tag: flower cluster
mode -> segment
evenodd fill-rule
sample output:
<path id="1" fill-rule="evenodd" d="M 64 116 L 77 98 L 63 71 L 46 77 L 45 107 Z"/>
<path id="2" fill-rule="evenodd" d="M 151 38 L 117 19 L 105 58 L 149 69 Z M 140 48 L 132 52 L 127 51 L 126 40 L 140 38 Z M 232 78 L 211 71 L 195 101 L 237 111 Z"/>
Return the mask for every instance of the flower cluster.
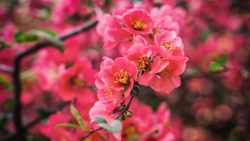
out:
<path id="1" fill-rule="evenodd" d="M 97 116 L 103 117 L 109 122 L 116 119 L 124 105 L 124 102 L 127 101 L 136 83 L 137 85 L 150 86 L 153 90 L 167 94 L 179 86 L 181 82 L 179 77 L 184 71 L 186 66 L 187 58 L 184 54 L 182 40 L 181 38 L 176 36 L 178 32 L 174 29 L 170 30 L 165 30 L 171 28 L 164 25 L 170 21 L 166 21 L 160 17 L 157 18 L 154 16 L 157 9 L 152 10 L 151 15 L 143 8 L 136 6 L 129 6 L 123 10 L 115 10 L 112 16 L 107 14 L 105 14 L 97 27 L 98 33 L 103 36 L 105 49 L 114 47 L 119 44 L 119 49 L 122 56 L 113 60 L 107 57 L 104 57 L 100 67 L 100 70 L 96 76 L 95 84 L 98 89 L 97 95 L 99 99 L 89 113 L 91 118 Z M 168 6 L 164 6 L 159 10 L 163 14 L 171 11 Z M 116 139 L 120 139 L 119 135 L 115 134 Z"/>
<path id="2" fill-rule="evenodd" d="M 148 43 L 153 43 L 154 37 L 157 33 L 162 33 L 166 30 L 171 31 L 174 35 L 178 35 L 179 29 L 183 26 L 184 22 L 184 18 L 186 14 L 182 8 L 174 8 L 168 5 L 165 5 L 160 8 L 153 8 L 149 11 L 145 10 L 144 8 L 137 5 L 131 6 L 133 5 L 129 5 L 124 9 L 117 9 L 112 12 L 112 15 L 108 14 L 99 14 L 99 23 L 97 26 L 97 32 L 102 38 L 103 36 L 104 46 L 102 46 L 106 49 L 110 49 L 118 45 L 119 47 L 128 48 L 135 42 L 135 35 L 139 35 L 143 36 Z M 121 54 L 123 54 L 122 52 L 121 50 Z"/>

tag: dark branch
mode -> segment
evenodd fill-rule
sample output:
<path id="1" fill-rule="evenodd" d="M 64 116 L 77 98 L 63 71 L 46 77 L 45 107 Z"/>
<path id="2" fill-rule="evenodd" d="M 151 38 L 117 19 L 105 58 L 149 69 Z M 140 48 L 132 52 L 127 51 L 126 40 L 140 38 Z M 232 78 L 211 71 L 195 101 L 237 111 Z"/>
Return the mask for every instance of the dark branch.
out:
<path id="1" fill-rule="evenodd" d="M 44 119 L 48 118 L 51 114 L 53 114 L 62 109 L 66 106 L 70 104 L 72 102 L 70 101 L 66 102 L 64 102 L 56 107 L 57 108 L 46 111 L 49 112 L 44 116 L 40 116 L 36 118 L 32 121 L 24 126 L 25 131 L 26 130 L 32 127 Z M 17 133 L 16 133 L 14 134 L 13 134 L 6 136 L 2 138 L 0 138 L 0 141 L 16 141 L 17 139 Z"/>
<path id="2" fill-rule="evenodd" d="M 14 96 L 15 102 L 16 102 L 14 107 L 13 114 L 14 125 L 16 130 L 17 136 L 19 141 L 26 141 L 26 129 L 23 125 L 22 122 L 22 105 L 20 101 L 21 93 L 22 90 L 21 86 L 20 73 L 20 66 L 22 58 L 23 58 L 43 48 L 47 47 L 52 44 L 48 42 L 43 42 L 32 47 L 27 50 L 17 53 L 14 60 L 14 64 L 12 76 L 13 80 Z M 91 28 L 95 26 L 97 24 L 97 20 L 93 20 L 85 23 L 81 26 L 59 37 L 60 40 L 64 40 L 81 32 L 86 31 Z"/>
<path id="3" fill-rule="evenodd" d="M 70 104 L 72 102 L 70 101 L 66 101 L 68 102 L 64 102 L 59 105 L 54 109 L 47 111 L 48 113 L 44 116 L 40 116 L 35 119 L 23 127 L 26 129 L 27 129 L 34 126 L 35 125 L 44 119 L 47 118 L 52 114 L 53 114 L 62 109 L 66 106 Z"/>
<path id="4" fill-rule="evenodd" d="M 60 40 L 64 40 L 68 38 L 78 34 L 84 31 L 86 31 L 94 27 L 95 27 L 98 22 L 97 20 L 91 20 L 93 21 L 89 21 L 83 24 L 82 26 L 78 27 L 71 31 L 67 32 L 64 34 L 60 36 L 59 37 Z M 17 57 L 21 59 L 22 58 L 25 56 L 26 56 L 35 52 L 41 49 L 49 46 L 53 44 L 49 43 L 50 42 L 44 42 L 39 44 L 38 44 L 34 46 L 29 49 L 19 53 L 17 56 Z"/>
<path id="5" fill-rule="evenodd" d="M 1 64 L 0 65 L 0 71 L 12 74 L 13 72 L 12 68 L 11 68 L 8 66 Z"/>
<path id="6" fill-rule="evenodd" d="M 124 112 L 128 110 L 133 99 L 133 96 L 131 96 L 129 101 L 122 111 L 120 113 L 116 118 L 117 119 L 124 114 Z M 102 129 L 104 129 L 100 127 L 94 130 L 92 130 L 78 139 L 78 140 L 82 140 L 86 138 L 92 134 Z"/>

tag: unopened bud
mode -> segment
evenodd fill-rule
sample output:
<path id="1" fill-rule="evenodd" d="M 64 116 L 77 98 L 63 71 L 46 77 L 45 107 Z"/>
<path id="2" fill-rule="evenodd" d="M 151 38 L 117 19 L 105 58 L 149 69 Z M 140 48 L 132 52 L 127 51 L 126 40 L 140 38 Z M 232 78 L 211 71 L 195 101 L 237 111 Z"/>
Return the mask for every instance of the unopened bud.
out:
<path id="1" fill-rule="evenodd" d="M 125 111 L 125 113 L 124 113 L 127 118 L 128 116 L 128 118 L 132 116 L 133 115 L 131 111 Z"/>
<path id="2" fill-rule="evenodd" d="M 132 90 L 131 93 L 132 96 L 137 96 L 139 92 L 139 90 L 140 90 L 138 85 L 134 85 Z"/>
<path id="3" fill-rule="evenodd" d="M 119 118 L 118 116 L 118 120 L 120 120 L 121 121 L 126 119 L 127 118 L 123 115 L 122 114 Z"/>
<path id="4" fill-rule="evenodd" d="M 117 109 L 120 113 L 124 108 L 125 106 L 122 105 L 122 106 L 117 107 Z"/>

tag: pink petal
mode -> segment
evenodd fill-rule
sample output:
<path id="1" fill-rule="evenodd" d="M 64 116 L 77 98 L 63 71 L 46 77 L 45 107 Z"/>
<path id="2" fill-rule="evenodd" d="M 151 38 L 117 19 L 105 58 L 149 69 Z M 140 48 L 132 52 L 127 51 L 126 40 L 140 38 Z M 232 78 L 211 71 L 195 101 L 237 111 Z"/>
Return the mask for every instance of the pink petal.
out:
<path id="1" fill-rule="evenodd" d="M 144 72 L 143 74 L 139 76 L 138 81 L 139 84 L 147 86 L 150 85 L 148 83 L 150 80 L 155 74 L 152 74 L 148 72 Z"/>
<path id="2" fill-rule="evenodd" d="M 182 48 L 181 47 L 183 47 L 182 44 L 182 39 L 180 37 L 176 37 L 175 39 L 174 37 L 170 43 L 170 46 L 173 47 L 179 47 L 182 49 L 184 48 Z"/>

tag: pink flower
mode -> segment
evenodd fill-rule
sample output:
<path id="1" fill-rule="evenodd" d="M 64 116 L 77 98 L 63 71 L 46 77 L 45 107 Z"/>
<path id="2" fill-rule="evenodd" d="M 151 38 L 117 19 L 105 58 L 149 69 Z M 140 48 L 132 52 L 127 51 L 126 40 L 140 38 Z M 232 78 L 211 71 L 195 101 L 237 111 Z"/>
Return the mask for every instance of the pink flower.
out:
<path id="1" fill-rule="evenodd" d="M 104 118 L 107 122 L 107 123 L 111 123 L 112 121 L 116 119 L 119 114 L 119 112 L 114 113 L 112 110 L 112 112 L 107 110 L 108 109 L 108 105 L 104 104 L 100 101 L 97 101 L 94 106 L 90 109 L 89 114 L 90 118 L 97 117 L 95 116 Z M 121 132 L 119 132 L 111 134 L 113 135 L 112 137 L 113 139 L 111 140 L 121 140 Z M 98 128 L 95 124 L 95 122 L 93 121 L 91 121 L 94 126 L 96 126 L 93 128 Z M 109 135 L 111 133 L 108 133 L 108 137 Z"/>
<path id="2" fill-rule="evenodd" d="M 131 8 L 125 12 L 123 16 L 123 20 L 125 24 L 128 28 L 128 31 L 132 33 L 133 34 L 137 35 L 138 34 L 142 34 L 149 33 L 151 29 L 151 20 L 150 16 L 147 11 L 143 10 L 144 9 L 135 8 Z"/>
<path id="3" fill-rule="evenodd" d="M 145 71 L 143 75 L 141 75 L 138 79 L 139 84 L 144 85 L 148 85 L 154 89 L 156 91 L 160 92 L 160 91 L 168 93 L 180 85 L 180 79 L 179 75 L 184 72 L 186 65 L 187 58 L 184 55 L 183 51 L 183 47 L 181 38 L 177 37 L 174 36 L 172 32 L 168 31 L 166 31 L 161 34 L 157 34 L 155 37 L 155 45 L 158 49 L 157 52 L 158 50 L 157 56 L 154 57 L 153 61 L 150 66 L 150 71 Z"/>
<path id="4" fill-rule="evenodd" d="M 154 42 L 157 47 L 159 47 L 159 52 L 160 56 L 164 57 L 165 58 L 169 58 L 176 59 L 180 60 L 180 59 L 184 60 L 188 59 L 184 56 L 183 47 L 182 39 L 179 37 L 174 36 L 174 34 L 173 33 L 169 31 L 166 31 L 161 34 L 157 34 L 156 33 Z"/>
<path id="5" fill-rule="evenodd" d="M 173 32 L 177 35 L 179 32 L 181 27 L 183 26 L 184 22 L 184 18 L 186 15 L 186 14 L 185 10 L 181 8 L 177 8 L 173 9 L 173 7 L 169 5 L 163 5 L 160 9 L 158 8 L 152 8 L 152 10 L 150 12 L 150 16 L 152 17 L 153 27 L 155 30 L 156 32 L 158 28 L 158 31 L 162 31 L 162 29 L 165 30 L 169 30 Z"/>
<path id="6" fill-rule="evenodd" d="M 150 131 L 151 123 L 153 114 L 154 114 L 151 108 L 151 107 L 148 106 L 139 102 L 137 99 L 133 99 L 133 102 L 131 103 L 129 111 L 133 112 L 133 116 L 129 118 L 128 118 L 121 123 L 123 123 L 122 136 L 122 141 L 126 141 L 131 139 L 146 132 Z M 141 141 L 141 139 L 138 140 Z"/>
<path id="7" fill-rule="evenodd" d="M 186 63 L 181 61 L 170 60 L 168 65 L 164 68 L 161 67 L 157 72 L 153 73 L 154 74 L 152 78 L 152 76 L 149 72 L 145 72 L 148 73 L 143 76 L 151 78 L 148 82 L 151 88 L 158 92 L 162 91 L 168 93 L 169 93 L 175 88 L 180 86 L 180 82 L 181 82 L 179 75 L 183 72 L 186 66 Z M 143 77 L 139 77 L 142 79 L 139 79 L 139 83 L 142 81 L 147 82 L 148 78 L 144 79 Z"/>
<path id="8" fill-rule="evenodd" d="M 61 123 L 65 123 L 69 122 L 69 118 L 64 116 L 62 113 L 58 112 L 56 114 L 52 115 L 48 118 L 48 123 L 40 128 L 40 130 L 43 134 L 51 139 L 51 141 L 70 141 L 77 138 L 74 134 L 68 131 L 67 130 L 65 127 L 61 127 L 56 129 L 55 128 L 56 125 Z"/>
<path id="9" fill-rule="evenodd" d="M 133 40 L 133 35 L 121 27 L 121 26 L 117 21 L 115 18 L 108 14 L 103 14 L 105 15 L 99 15 L 99 22 L 96 29 L 98 34 L 103 37 L 104 43 L 103 48 L 106 49 L 110 49 L 116 46 L 120 43 L 122 43 L 124 47 L 125 46 L 129 46 Z"/>
<path id="10" fill-rule="evenodd" d="M 93 99 L 93 91 L 88 87 L 94 84 L 94 75 L 96 72 L 93 68 L 92 70 L 92 65 L 89 61 L 85 60 L 83 60 L 76 63 L 62 74 L 59 83 L 59 87 L 58 85 L 57 91 L 60 97 L 64 100 L 72 100 L 76 98 L 80 101 L 84 101 L 87 99 L 92 97 Z"/>
<path id="11" fill-rule="evenodd" d="M 95 83 L 98 89 L 111 88 L 109 89 L 123 93 L 126 99 L 129 95 L 131 90 L 134 84 L 134 80 L 136 79 L 137 75 L 137 68 L 134 62 L 128 60 L 127 58 L 123 57 L 116 58 L 114 61 L 106 57 L 105 56 L 104 60 L 101 65 L 101 71 L 96 75 L 96 79 Z M 104 90 L 103 90 L 104 92 L 106 91 Z M 121 94 L 120 98 L 122 96 Z"/>
<path id="12" fill-rule="evenodd" d="M 147 46 L 147 43 L 143 36 L 139 35 L 138 35 L 134 37 L 133 36 L 133 40 L 131 40 L 131 44 L 128 46 L 122 45 L 124 44 L 120 45 L 120 52 L 122 56 L 126 56 L 132 53 L 138 52 L 139 51 L 140 53 L 140 49 L 141 50 Z M 138 43 L 142 46 L 138 46 L 134 44 L 138 44 Z M 137 47 L 134 47 L 135 46 Z"/>

